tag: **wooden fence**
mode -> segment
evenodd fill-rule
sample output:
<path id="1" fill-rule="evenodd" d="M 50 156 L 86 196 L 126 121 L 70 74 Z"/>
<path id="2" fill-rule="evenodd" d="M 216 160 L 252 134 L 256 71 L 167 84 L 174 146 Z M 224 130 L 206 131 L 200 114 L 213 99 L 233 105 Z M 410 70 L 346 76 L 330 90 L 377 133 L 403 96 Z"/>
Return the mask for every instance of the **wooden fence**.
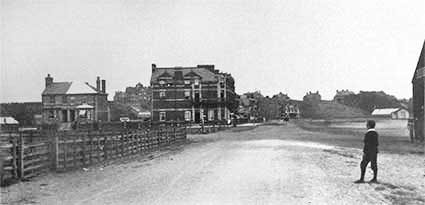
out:
<path id="1" fill-rule="evenodd" d="M 2 183 L 6 179 L 26 179 L 32 177 L 49 170 L 64 171 L 87 166 L 136 154 L 147 152 L 160 147 L 183 141 L 186 139 L 186 127 L 181 125 L 179 126 L 173 126 L 159 127 L 152 129 L 147 128 L 141 129 L 131 129 L 116 131 L 89 130 L 83 131 L 40 131 L 0 133 L 0 165 L 3 164 L 0 175 Z"/>

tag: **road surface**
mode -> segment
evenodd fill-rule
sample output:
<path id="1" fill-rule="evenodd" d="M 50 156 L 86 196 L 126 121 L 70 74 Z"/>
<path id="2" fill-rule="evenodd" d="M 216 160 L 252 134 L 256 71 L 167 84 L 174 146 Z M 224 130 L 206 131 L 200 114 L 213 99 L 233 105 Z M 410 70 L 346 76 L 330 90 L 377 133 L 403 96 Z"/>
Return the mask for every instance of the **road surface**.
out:
<path id="1" fill-rule="evenodd" d="M 191 143 L 156 152 L 149 156 L 133 158 L 123 162 L 102 166 L 90 167 L 88 171 L 81 170 L 59 174 L 52 174 L 2 190 L 3 202 L 22 204 L 30 203 L 47 204 L 394 204 L 424 204 L 424 188 L 421 182 L 423 178 L 420 168 L 403 177 L 421 177 L 419 181 L 414 179 L 408 182 L 384 174 L 380 175 L 381 184 L 353 184 L 359 176 L 360 149 L 336 147 L 311 141 L 297 140 L 297 136 L 313 136 L 317 133 L 306 132 L 290 124 L 278 126 L 260 126 L 256 128 L 243 127 L 207 135 L 197 135 L 189 136 Z M 393 156 L 382 155 L 381 164 L 396 160 L 405 161 L 415 156 L 397 159 Z M 404 170 L 394 170 L 396 174 Z M 372 177 L 368 171 L 367 177 Z"/>

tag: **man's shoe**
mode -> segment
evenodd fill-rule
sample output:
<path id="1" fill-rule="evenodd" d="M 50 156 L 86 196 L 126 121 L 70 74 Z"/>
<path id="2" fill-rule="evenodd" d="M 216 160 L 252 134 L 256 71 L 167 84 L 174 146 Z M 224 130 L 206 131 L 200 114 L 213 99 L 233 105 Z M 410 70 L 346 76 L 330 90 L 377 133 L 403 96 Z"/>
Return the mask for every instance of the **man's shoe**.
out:
<path id="1" fill-rule="evenodd" d="M 357 184 L 364 183 L 366 182 L 362 179 L 360 179 L 354 182 L 355 183 Z"/>
<path id="2" fill-rule="evenodd" d="M 373 179 L 368 182 L 370 183 L 378 183 L 377 179 Z"/>

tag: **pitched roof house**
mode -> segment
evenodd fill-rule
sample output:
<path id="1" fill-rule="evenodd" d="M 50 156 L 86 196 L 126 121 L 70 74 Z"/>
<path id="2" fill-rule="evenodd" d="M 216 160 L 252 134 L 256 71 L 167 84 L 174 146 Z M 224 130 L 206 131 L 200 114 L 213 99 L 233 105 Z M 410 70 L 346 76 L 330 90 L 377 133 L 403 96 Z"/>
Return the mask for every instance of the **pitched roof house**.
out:
<path id="1" fill-rule="evenodd" d="M 92 86 L 88 83 L 76 82 L 54 82 L 49 73 L 45 80 L 45 88 L 42 94 L 42 101 L 43 109 L 42 113 L 43 117 L 43 123 L 49 124 L 56 123 L 69 123 L 79 121 L 91 122 L 98 121 L 109 121 L 109 109 L 107 100 L 106 85 L 106 81 L 97 77 L 96 87 Z"/>

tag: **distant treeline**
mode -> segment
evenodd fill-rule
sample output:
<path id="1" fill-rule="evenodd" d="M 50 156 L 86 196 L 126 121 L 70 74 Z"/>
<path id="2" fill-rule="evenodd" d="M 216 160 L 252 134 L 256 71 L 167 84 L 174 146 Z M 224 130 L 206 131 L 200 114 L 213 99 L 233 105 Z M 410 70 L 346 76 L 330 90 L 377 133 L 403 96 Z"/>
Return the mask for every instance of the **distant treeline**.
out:
<path id="1" fill-rule="evenodd" d="M 406 108 L 410 107 L 410 103 L 409 100 L 398 100 L 395 96 L 389 95 L 382 91 L 377 92 L 373 91 L 361 91 L 357 94 L 355 94 L 349 95 L 344 97 L 344 101 L 343 104 L 344 104 L 351 107 L 359 108 L 369 113 L 370 114 L 376 108 L 397 108 L 401 106 L 406 106 Z"/>

